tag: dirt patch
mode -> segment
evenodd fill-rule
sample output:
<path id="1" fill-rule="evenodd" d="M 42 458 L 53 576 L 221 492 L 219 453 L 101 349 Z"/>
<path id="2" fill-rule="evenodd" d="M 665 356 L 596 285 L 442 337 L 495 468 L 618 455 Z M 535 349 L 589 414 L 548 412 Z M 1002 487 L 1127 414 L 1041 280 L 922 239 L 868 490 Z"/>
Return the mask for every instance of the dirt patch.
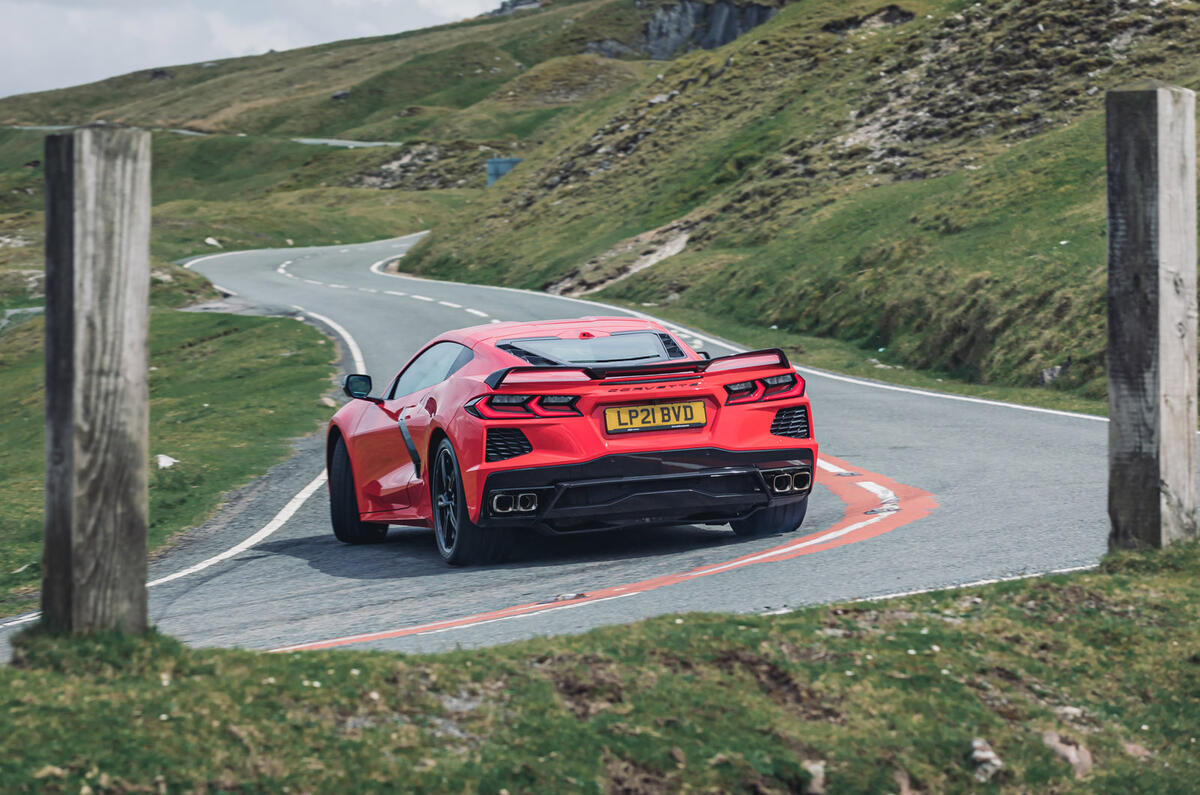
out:
<path id="1" fill-rule="evenodd" d="M 566 705 L 579 720 L 586 720 L 624 701 L 624 686 L 616 668 L 612 663 L 593 656 L 579 657 L 572 655 L 559 655 L 536 661 L 534 667 L 542 669 L 547 673 Z"/>
<path id="2" fill-rule="evenodd" d="M 609 780 L 605 791 L 612 795 L 648 795 L 652 793 L 662 793 L 673 791 L 669 777 L 662 773 L 625 759 L 609 759 L 606 764 L 606 771 Z"/>
<path id="3" fill-rule="evenodd" d="M 713 662 L 717 667 L 729 674 L 748 673 L 773 700 L 796 711 L 806 720 L 832 722 L 840 722 L 843 714 L 829 704 L 825 696 L 810 687 L 798 683 L 791 674 L 770 661 L 741 650 L 721 652 Z"/>

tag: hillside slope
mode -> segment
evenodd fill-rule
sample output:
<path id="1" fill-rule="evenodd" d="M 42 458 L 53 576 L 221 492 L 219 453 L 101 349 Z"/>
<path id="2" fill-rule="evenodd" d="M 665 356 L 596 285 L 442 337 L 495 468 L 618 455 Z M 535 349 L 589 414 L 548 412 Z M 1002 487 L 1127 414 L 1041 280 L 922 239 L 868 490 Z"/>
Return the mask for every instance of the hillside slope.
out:
<path id="1" fill-rule="evenodd" d="M 484 161 L 495 156 L 521 156 L 579 124 L 593 124 L 624 103 L 658 66 L 644 59 L 653 50 L 659 57 L 718 45 L 776 14 L 779 0 L 735 7 L 726 0 L 547 0 L 540 8 L 390 36 L 338 42 L 282 53 L 147 70 L 78 87 L 0 99 L 0 125 L 78 124 L 101 120 L 154 128 L 154 252 L 169 259 L 209 251 L 208 237 L 234 248 L 335 243 L 376 239 L 436 226 L 471 204 L 485 183 Z M 40 302 L 42 204 L 41 129 L 0 129 L 0 307 Z M 302 145 L 290 137 L 384 139 L 393 145 L 358 150 Z M 621 49 L 620 60 L 598 53 Z"/>
<path id="2" fill-rule="evenodd" d="M 1064 383 L 1103 394 L 1104 310 L 1103 91 L 1137 77 L 1154 77 L 1194 87 L 1200 82 L 1200 22 L 1197 4 L 1088 0 L 974 3 L 923 0 L 898 6 L 816 1 L 789 5 L 774 21 L 718 51 L 683 56 L 609 117 L 536 151 L 481 205 L 477 216 L 427 240 L 404 265 L 419 272 L 578 293 L 605 287 L 598 295 L 705 310 L 749 323 L 841 337 L 888 351 L 896 360 L 984 381 L 1033 383 L 1049 365 L 1065 365 Z"/>
<path id="3" fill-rule="evenodd" d="M 885 360 L 992 384 L 1038 384 L 1046 368 L 1062 368 L 1055 385 L 1103 398 L 1104 310 L 1103 98 L 1105 90 L 1142 77 L 1200 86 L 1200 6 L 1193 0 L 906 0 L 894 5 L 875 0 L 757 0 L 551 0 L 538 8 L 421 31 L 128 75 L 91 85 L 0 100 L 0 123 L 82 122 L 96 118 L 208 131 L 210 136 L 155 135 L 155 252 L 170 258 L 200 252 L 209 234 L 231 247 L 350 241 L 434 228 L 404 266 L 421 273 L 658 305 L 680 313 L 855 342 Z M 31 163 L 40 133 L 0 130 L 0 305 L 37 280 L 40 173 Z M 348 151 L 303 146 L 287 139 L 299 135 L 392 141 L 394 146 Z M 525 161 L 491 189 L 483 190 L 485 159 L 512 155 Z"/>

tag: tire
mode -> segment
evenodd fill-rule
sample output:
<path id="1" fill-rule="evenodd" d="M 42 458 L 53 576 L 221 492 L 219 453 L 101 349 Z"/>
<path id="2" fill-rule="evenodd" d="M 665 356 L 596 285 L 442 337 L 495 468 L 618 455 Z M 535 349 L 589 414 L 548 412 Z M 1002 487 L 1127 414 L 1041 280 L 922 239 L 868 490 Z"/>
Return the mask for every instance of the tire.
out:
<path id="1" fill-rule="evenodd" d="M 482 528 L 470 521 L 462 483 L 461 471 L 454 448 L 449 439 L 442 439 L 433 455 L 429 471 L 432 514 L 435 538 L 440 556 L 450 565 L 488 564 L 501 561 L 511 547 L 512 532 L 502 528 Z"/>
<path id="2" fill-rule="evenodd" d="M 745 537 L 761 536 L 791 532 L 799 528 L 806 514 L 808 496 L 803 499 L 793 503 L 765 508 L 744 519 L 729 523 L 735 534 Z"/>
<path id="3" fill-rule="evenodd" d="M 386 523 L 374 523 L 361 521 L 351 464 L 344 440 L 339 437 L 335 444 L 329 473 L 331 521 L 335 537 L 341 542 L 351 544 L 365 544 L 382 542 L 386 536 L 388 528 Z"/>

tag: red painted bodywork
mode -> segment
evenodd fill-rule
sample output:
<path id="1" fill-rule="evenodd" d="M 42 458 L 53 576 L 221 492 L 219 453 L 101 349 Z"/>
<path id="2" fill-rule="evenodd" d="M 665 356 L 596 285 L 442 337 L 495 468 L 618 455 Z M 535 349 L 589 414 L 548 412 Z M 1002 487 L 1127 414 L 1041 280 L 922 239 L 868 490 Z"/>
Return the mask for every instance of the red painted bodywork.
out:
<path id="1" fill-rule="evenodd" d="M 786 448 L 811 451 L 815 462 L 818 444 L 814 439 L 794 439 L 770 434 L 772 419 L 780 408 L 802 405 L 809 407 L 810 437 L 812 412 L 799 375 L 800 387 L 781 398 L 727 405 L 725 385 L 792 372 L 777 364 L 710 372 L 686 380 L 612 384 L 600 380 L 531 385 L 503 383 L 495 391 L 484 382 L 489 375 L 509 367 L 531 367 L 525 360 L 494 347 L 498 340 L 556 336 L 573 339 L 584 333 L 598 336 L 629 331 L 670 332 L 655 322 L 631 318 L 591 318 L 491 324 L 452 331 L 433 339 L 417 355 L 442 340 L 456 342 L 473 350 L 473 359 L 443 382 L 412 394 L 376 401 L 353 399 L 336 412 L 330 423 L 328 451 L 340 434 L 348 449 L 363 520 L 429 527 L 432 521 L 427 465 L 442 436 L 450 437 L 460 463 L 471 520 L 479 521 L 484 480 L 491 472 L 585 462 L 612 454 L 699 448 L 745 451 Z M 605 407 L 690 399 L 705 400 L 708 422 L 702 427 L 610 434 L 604 426 Z M 501 394 L 578 395 L 579 416 L 486 420 L 472 415 L 464 408 L 474 397 Z M 498 462 L 485 462 L 485 433 L 488 426 L 519 427 L 533 444 L 533 452 Z M 399 424 L 403 417 L 420 460 L 419 472 L 410 454 Z M 675 335 L 671 335 L 687 357 L 674 362 L 704 360 Z M 395 378 L 381 391 L 388 396 Z"/>

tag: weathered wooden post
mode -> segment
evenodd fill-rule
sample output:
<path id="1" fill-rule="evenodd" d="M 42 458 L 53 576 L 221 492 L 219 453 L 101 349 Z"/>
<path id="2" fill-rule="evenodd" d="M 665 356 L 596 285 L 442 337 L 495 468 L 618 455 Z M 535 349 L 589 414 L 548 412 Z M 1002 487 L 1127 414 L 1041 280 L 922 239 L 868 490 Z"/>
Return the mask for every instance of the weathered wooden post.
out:
<path id="1" fill-rule="evenodd" d="M 1107 93 L 1108 269 L 1109 514 L 1111 519 L 1110 548 L 1162 547 L 1197 533 L 1197 240 L 1195 98 L 1192 91 L 1150 80 Z"/>
<path id="2" fill-rule="evenodd" d="M 147 379 L 150 198 L 150 134 L 144 131 L 96 124 L 45 138 L 46 196 L 46 469 L 42 622 L 53 630 L 75 633 L 112 629 L 138 634 L 147 624 L 148 383 Z"/>

